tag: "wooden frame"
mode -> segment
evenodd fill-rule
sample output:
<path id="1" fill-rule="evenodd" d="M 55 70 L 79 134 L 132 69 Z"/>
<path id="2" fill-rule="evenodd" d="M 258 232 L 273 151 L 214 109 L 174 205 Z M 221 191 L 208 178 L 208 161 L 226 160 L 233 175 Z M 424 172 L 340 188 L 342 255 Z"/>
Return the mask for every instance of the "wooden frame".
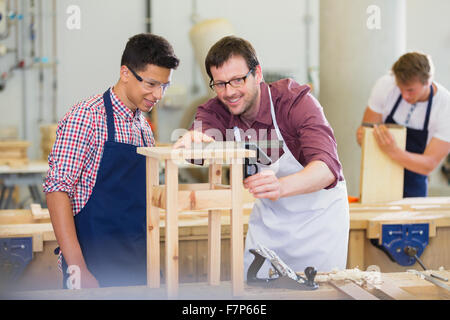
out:
<path id="1" fill-rule="evenodd" d="M 160 285 L 159 274 L 160 270 L 159 227 L 159 209 L 165 209 L 165 263 L 166 285 L 168 297 L 172 298 L 177 296 L 179 287 L 178 220 L 178 212 L 188 210 L 208 210 L 208 284 L 213 285 L 220 285 L 220 261 L 221 221 L 220 210 L 231 210 L 231 276 L 233 296 L 241 296 L 244 292 L 244 279 L 243 256 L 244 251 L 243 234 L 243 158 L 256 156 L 255 151 L 242 148 L 234 144 L 226 143 L 214 148 L 194 149 L 173 149 L 169 147 L 137 148 L 137 152 L 147 157 L 147 266 L 148 286 L 157 289 Z M 202 184 L 178 185 L 178 165 L 187 160 L 198 160 L 199 158 L 209 165 L 209 184 Z M 230 187 L 221 185 L 222 175 L 222 166 L 225 162 L 230 164 Z M 165 161 L 165 186 L 159 186 L 159 161 Z"/>

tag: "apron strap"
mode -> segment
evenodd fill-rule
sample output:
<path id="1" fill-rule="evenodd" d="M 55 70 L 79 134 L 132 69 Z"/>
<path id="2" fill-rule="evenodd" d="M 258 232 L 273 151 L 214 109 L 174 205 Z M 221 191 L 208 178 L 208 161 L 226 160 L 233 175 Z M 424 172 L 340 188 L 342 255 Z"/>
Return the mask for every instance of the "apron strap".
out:
<path id="1" fill-rule="evenodd" d="M 429 119 L 430 119 L 431 110 L 433 99 L 434 91 L 433 86 L 431 83 L 430 90 L 430 94 L 429 98 L 428 103 L 425 120 L 423 130 L 428 130 Z"/>
<path id="2" fill-rule="evenodd" d="M 271 111 L 272 119 L 277 135 L 277 136 L 280 141 L 284 141 L 277 123 L 276 119 L 274 106 L 271 94 L 270 86 L 268 86 L 268 90 L 271 107 Z M 285 142 L 283 145 L 283 150 L 284 148 Z"/>
<path id="3" fill-rule="evenodd" d="M 400 94 L 390 113 L 386 119 L 386 123 L 389 118 L 393 123 L 393 117 L 402 99 L 402 95 Z"/>
<path id="4" fill-rule="evenodd" d="M 104 104 L 107 116 L 107 122 L 108 138 L 107 142 L 114 142 L 115 140 L 115 129 L 113 111 L 111 99 L 110 94 L 111 89 L 108 89 L 103 95 Z"/>
<path id="5" fill-rule="evenodd" d="M 104 94 L 103 96 L 104 104 L 107 116 L 107 123 L 108 137 L 107 141 L 110 142 L 115 142 L 115 127 L 114 122 L 113 109 L 111 99 L 111 89 L 108 89 Z M 143 132 L 141 127 L 140 131 L 142 140 L 145 148 L 147 145 Z"/>
<path id="6" fill-rule="evenodd" d="M 429 120 L 430 118 L 431 110 L 433 99 L 434 91 L 433 86 L 431 83 L 430 89 L 430 93 L 428 101 L 427 109 L 423 127 L 422 131 L 426 131 L 428 130 Z M 402 95 L 400 94 L 395 104 L 387 118 L 385 122 L 388 123 L 388 119 L 390 119 L 392 123 L 393 121 L 393 117 L 402 99 Z"/>

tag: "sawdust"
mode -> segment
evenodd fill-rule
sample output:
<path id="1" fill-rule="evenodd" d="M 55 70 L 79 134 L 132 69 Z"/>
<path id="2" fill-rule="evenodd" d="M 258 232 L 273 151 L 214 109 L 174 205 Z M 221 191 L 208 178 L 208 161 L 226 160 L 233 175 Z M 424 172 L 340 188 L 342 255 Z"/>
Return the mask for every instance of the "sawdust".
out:
<path id="1" fill-rule="evenodd" d="M 381 279 L 381 273 L 378 271 L 362 271 L 357 268 L 352 269 L 339 270 L 335 269 L 328 273 L 318 273 L 315 278 L 315 282 L 326 282 L 334 280 L 334 281 L 351 280 L 357 284 L 361 286 L 366 286 L 369 288 L 378 288 L 383 282 Z"/>

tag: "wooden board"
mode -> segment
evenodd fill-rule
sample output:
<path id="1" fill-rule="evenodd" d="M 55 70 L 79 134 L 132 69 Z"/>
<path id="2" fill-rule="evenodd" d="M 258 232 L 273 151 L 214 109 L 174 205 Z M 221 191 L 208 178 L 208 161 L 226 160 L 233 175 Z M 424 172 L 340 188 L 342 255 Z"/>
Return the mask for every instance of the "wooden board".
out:
<path id="1" fill-rule="evenodd" d="M 209 210 L 208 213 L 208 283 L 211 285 L 219 285 L 220 281 L 221 263 L 220 265 L 221 251 L 221 212 L 218 210 Z M 215 189 L 215 184 L 220 184 L 222 180 L 222 169 L 221 165 L 214 164 L 209 166 L 209 180 L 211 189 Z M 231 190 L 230 193 L 229 203 L 231 203 Z"/>
<path id="2" fill-rule="evenodd" d="M 379 298 L 378 298 L 351 281 L 345 280 L 341 281 L 330 281 L 329 283 L 335 287 L 339 290 L 348 295 L 352 298 L 356 300 L 379 300 Z"/>
<path id="3" fill-rule="evenodd" d="M 387 286 L 376 291 L 367 290 L 355 285 L 341 290 L 328 283 L 321 283 L 317 290 L 309 291 L 282 289 L 267 289 L 245 285 L 240 300 L 346 300 L 362 298 L 397 300 L 435 299 L 450 300 L 449 295 L 427 281 L 419 278 L 413 274 L 403 273 L 388 273 L 381 275 Z M 75 290 L 50 290 L 15 292 L 8 292 L 8 299 L 71 300 L 86 299 L 91 300 L 106 299 L 110 300 L 119 299 L 130 299 L 145 300 L 149 299 L 166 300 L 165 288 L 152 289 L 145 286 L 137 286 L 135 287 L 117 287 Z M 187 300 L 197 299 L 202 300 L 228 300 L 233 298 L 231 294 L 231 283 L 227 281 L 222 281 L 219 286 L 211 286 L 206 283 L 191 283 L 181 284 L 178 299 Z M 450 275 L 447 270 L 442 274 Z M 366 290 L 367 294 L 360 291 Z"/>
<path id="4" fill-rule="evenodd" d="M 362 204 L 386 202 L 388 201 L 399 200 L 403 198 L 403 190 L 404 168 L 400 165 L 389 158 L 379 147 L 373 135 L 373 128 L 363 127 L 363 133 L 361 163 L 360 184 L 360 198 Z M 406 145 L 406 128 L 388 128 L 393 136 L 399 148 L 404 150 Z"/>
<path id="5" fill-rule="evenodd" d="M 166 202 L 166 206 L 167 206 L 165 219 L 166 225 L 166 236 L 165 253 L 166 257 L 165 261 L 167 294 L 170 299 L 178 295 L 179 269 L 179 255 L 178 214 L 177 201 L 178 193 L 177 194 L 178 186 L 178 167 L 174 164 L 172 160 L 166 160 L 165 180 L 167 185 Z"/>
<path id="6" fill-rule="evenodd" d="M 220 164 L 227 163 L 231 163 L 232 159 L 242 159 L 246 157 L 256 157 L 256 151 L 239 148 L 233 144 L 227 145 L 222 148 L 213 147 L 185 149 L 174 149 L 171 147 L 143 147 L 137 148 L 137 152 L 142 155 L 160 160 L 167 160 L 169 159 L 184 162 L 187 160 L 203 159 L 214 160 L 215 162 L 222 161 Z"/>
<path id="7" fill-rule="evenodd" d="M 24 165 L 28 163 L 29 159 L 28 160 L 27 150 L 31 143 L 27 141 L 0 141 L 0 165 L 6 165 L 15 167 L 17 165 Z"/>

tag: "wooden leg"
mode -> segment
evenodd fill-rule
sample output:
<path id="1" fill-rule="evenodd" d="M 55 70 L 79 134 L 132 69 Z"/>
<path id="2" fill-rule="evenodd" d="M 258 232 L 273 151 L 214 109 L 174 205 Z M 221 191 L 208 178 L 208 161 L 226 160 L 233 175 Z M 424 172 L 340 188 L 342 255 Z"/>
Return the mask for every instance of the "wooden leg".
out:
<path id="1" fill-rule="evenodd" d="M 347 264 L 347 268 L 351 269 L 357 267 L 361 270 L 365 270 L 366 267 L 364 262 L 364 258 L 365 234 L 365 230 L 351 230 L 349 236 L 348 253 Z"/>
<path id="2" fill-rule="evenodd" d="M 243 233 L 243 171 L 242 164 L 232 163 L 230 166 L 232 202 L 231 217 L 231 276 L 233 296 L 242 296 L 244 292 L 244 269 L 243 256 L 244 252 Z"/>
<path id="3" fill-rule="evenodd" d="M 157 159 L 147 157 L 146 161 L 147 191 L 147 269 L 147 285 L 152 288 L 160 288 L 160 216 L 159 208 L 152 206 L 153 187 L 159 185 L 159 164 Z"/>
<path id="4" fill-rule="evenodd" d="M 178 250 L 178 174 L 178 167 L 172 160 L 166 160 L 165 163 L 166 205 L 165 236 L 166 248 L 166 284 L 169 299 L 178 295 L 178 288 L 179 266 L 178 259 L 179 255 Z"/>
<path id="5" fill-rule="evenodd" d="M 208 281 L 209 285 L 220 285 L 220 260 L 221 254 L 220 250 L 221 246 L 221 212 L 217 210 L 209 210 L 208 213 Z M 211 164 L 209 167 L 209 176 L 210 188 L 213 189 L 213 184 L 220 184 L 222 179 L 222 166 L 217 164 Z"/>

